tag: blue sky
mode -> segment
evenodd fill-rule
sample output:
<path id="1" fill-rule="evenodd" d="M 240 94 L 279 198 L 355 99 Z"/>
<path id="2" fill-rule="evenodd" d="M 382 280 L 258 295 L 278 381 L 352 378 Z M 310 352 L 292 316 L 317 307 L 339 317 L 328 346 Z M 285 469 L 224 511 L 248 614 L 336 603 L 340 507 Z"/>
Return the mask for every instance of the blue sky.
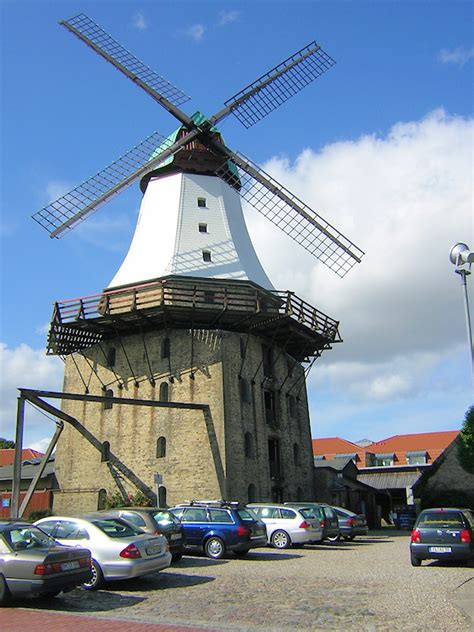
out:
<path id="1" fill-rule="evenodd" d="M 249 131 L 230 117 L 221 126 L 228 145 L 257 162 L 354 241 L 368 254 L 343 280 L 315 262 L 248 209 L 246 215 L 253 242 L 266 270 L 277 289 L 290 289 L 340 322 L 343 342 L 316 362 L 308 381 L 313 436 L 380 439 L 393 434 L 458 428 L 473 397 L 461 285 L 448 258 L 450 246 L 461 240 L 474 247 L 472 224 L 472 175 L 474 54 L 472 1 L 442 1 L 209 1 L 101 2 L 1 0 L 1 174 L 0 275 L 2 307 L 0 326 L 0 436 L 13 437 L 17 386 L 61 390 L 61 361 L 44 357 L 46 331 L 54 301 L 97 293 L 110 282 L 126 254 L 141 199 L 136 184 L 62 239 L 53 241 L 29 216 L 112 161 L 156 129 L 166 136 L 175 126 L 174 120 L 144 93 L 65 30 L 57 21 L 84 12 L 147 64 L 193 98 L 183 107 L 189 114 L 199 109 L 209 115 L 219 110 L 225 100 L 314 38 L 338 62 L 332 69 Z M 37 446 L 52 432 L 53 424 L 28 412 L 26 441 Z"/>

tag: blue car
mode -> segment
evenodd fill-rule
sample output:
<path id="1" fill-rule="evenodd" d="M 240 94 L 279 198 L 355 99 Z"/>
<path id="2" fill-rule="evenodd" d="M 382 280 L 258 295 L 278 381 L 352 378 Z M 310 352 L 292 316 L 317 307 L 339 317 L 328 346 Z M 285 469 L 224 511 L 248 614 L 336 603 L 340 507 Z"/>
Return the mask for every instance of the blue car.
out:
<path id="1" fill-rule="evenodd" d="M 244 556 L 250 549 L 258 547 L 265 547 L 267 543 L 266 526 L 252 512 L 243 505 L 224 501 L 193 501 L 189 503 L 181 504 L 169 510 L 180 519 L 185 532 L 185 550 L 190 552 L 197 551 L 204 552 L 207 557 L 214 559 L 221 559 L 229 550 L 238 556 Z"/>

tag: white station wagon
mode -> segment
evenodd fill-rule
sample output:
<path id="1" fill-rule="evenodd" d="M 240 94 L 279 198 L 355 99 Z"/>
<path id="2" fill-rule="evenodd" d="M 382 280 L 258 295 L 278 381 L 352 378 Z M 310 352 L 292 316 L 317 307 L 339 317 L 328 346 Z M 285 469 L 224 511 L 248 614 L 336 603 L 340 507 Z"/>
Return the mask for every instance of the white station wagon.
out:
<path id="1" fill-rule="evenodd" d="M 251 509 L 266 526 L 268 543 L 277 548 L 282 549 L 289 548 L 292 544 L 302 545 L 321 541 L 323 537 L 322 529 L 319 518 L 312 508 L 303 505 L 296 507 L 289 507 L 281 504 L 259 503 L 250 503 L 246 506 Z"/>

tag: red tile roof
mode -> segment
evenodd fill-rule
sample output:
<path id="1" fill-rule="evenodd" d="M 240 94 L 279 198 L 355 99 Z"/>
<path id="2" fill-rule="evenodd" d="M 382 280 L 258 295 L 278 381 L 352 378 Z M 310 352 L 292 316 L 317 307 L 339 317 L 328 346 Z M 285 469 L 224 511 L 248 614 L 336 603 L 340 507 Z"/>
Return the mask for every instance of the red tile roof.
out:
<path id="1" fill-rule="evenodd" d="M 0 466 L 11 465 L 14 463 L 14 458 L 15 450 L 9 448 L 7 449 L 0 449 Z M 43 457 L 43 453 L 30 448 L 26 448 L 22 450 L 22 461 Z"/>
<path id="2" fill-rule="evenodd" d="M 356 444 L 338 437 L 333 437 L 329 438 L 320 438 L 312 440 L 313 450 L 313 455 L 324 455 L 326 460 L 332 459 L 341 454 L 352 454 L 356 453 L 358 456 L 356 459 L 357 462 L 362 461 L 361 465 L 365 465 L 365 456 L 366 448 L 362 448 Z"/>
<path id="3" fill-rule="evenodd" d="M 441 431 L 439 432 L 397 435 L 375 442 L 364 448 L 338 437 L 312 439 L 313 455 L 324 455 L 326 460 L 335 458 L 336 454 L 357 454 L 356 461 L 359 467 L 366 467 L 366 453 L 376 454 L 381 453 L 395 453 L 395 464 L 400 465 L 407 464 L 406 453 L 412 451 L 427 451 L 427 463 L 432 463 L 452 442 L 457 436 L 460 431 Z"/>

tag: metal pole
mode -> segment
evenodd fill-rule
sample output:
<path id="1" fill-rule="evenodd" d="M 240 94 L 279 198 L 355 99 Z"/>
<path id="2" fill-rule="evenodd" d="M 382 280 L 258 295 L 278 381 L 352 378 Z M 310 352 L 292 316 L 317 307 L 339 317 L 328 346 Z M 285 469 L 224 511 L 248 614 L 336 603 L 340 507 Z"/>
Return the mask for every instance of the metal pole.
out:
<path id="1" fill-rule="evenodd" d="M 23 499 L 18 513 L 18 517 L 22 517 L 35 490 L 39 480 L 41 477 L 52 453 L 52 452 L 56 445 L 64 426 L 63 422 L 61 421 L 56 422 L 56 430 L 51 440 L 39 466 L 38 467 L 36 473 L 31 482 L 26 494 Z"/>
<path id="2" fill-rule="evenodd" d="M 18 518 L 19 514 L 19 504 L 21 481 L 21 471 L 22 451 L 23 441 L 24 419 L 25 400 L 21 395 L 17 400 L 17 418 L 16 425 L 15 448 L 13 475 L 12 496 L 12 501 L 10 513 L 10 518 Z"/>
<path id="3" fill-rule="evenodd" d="M 474 389 L 474 341 L 472 335 L 471 320 L 466 278 L 470 273 L 469 271 L 462 269 L 454 271 L 461 276 L 462 286 L 463 284 L 464 297 L 466 320 L 467 331 L 468 339 L 468 344 L 470 349 L 471 357 L 471 368 L 473 387 Z"/>

